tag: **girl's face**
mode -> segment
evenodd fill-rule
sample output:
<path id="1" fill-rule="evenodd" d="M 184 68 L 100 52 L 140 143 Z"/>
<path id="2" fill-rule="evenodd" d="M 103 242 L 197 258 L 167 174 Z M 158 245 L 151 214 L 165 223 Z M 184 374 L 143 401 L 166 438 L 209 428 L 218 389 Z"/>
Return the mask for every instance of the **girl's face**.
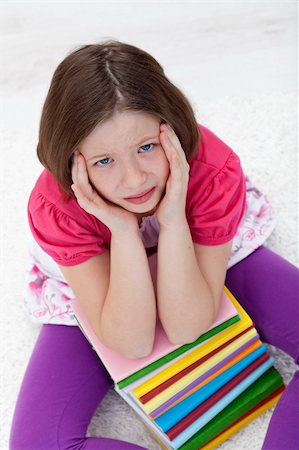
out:
<path id="1" fill-rule="evenodd" d="M 160 142 L 160 121 L 150 114 L 143 112 L 126 111 L 116 113 L 113 117 L 97 127 L 81 142 L 78 148 L 85 158 L 90 181 L 99 194 L 104 198 L 139 216 L 151 212 L 157 206 L 165 192 L 165 188 L 169 173 L 169 163 Z"/>

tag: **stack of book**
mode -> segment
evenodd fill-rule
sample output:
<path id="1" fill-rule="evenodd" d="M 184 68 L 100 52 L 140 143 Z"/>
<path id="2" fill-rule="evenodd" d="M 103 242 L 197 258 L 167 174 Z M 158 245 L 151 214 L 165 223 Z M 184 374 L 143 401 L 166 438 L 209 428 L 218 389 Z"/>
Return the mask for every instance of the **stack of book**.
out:
<path id="1" fill-rule="evenodd" d="M 205 449 L 213 449 L 277 402 L 284 389 L 282 378 L 273 366 L 273 360 L 259 336 L 250 318 L 226 287 L 222 297 L 217 319 L 209 330 L 192 343 L 180 346 L 170 344 L 160 324 L 158 324 L 153 352 L 148 357 L 132 360 L 124 357 L 104 346 L 95 335 L 87 322 L 79 305 L 75 300 L 71 302 L 74 313 L 79 325 L 110 374 L 115 384 L 115 389 L 126 402 L 131 405 L 152 432 L 162 448 L 186 450 Z"/>

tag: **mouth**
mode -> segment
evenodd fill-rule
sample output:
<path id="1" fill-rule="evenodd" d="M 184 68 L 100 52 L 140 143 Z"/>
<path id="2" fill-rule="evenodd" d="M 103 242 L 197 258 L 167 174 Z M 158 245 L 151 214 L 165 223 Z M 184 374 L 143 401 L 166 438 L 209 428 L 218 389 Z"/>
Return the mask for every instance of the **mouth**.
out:
<path id="1" fill-rule="evenodd" d="M 150 189 L 135 196 L 127 197 L 126 196 L 125 200 L 131 203 L 137 204 L 141 204 L 147 202 L 152 196 L 156 188 L 154 187 Z"/>

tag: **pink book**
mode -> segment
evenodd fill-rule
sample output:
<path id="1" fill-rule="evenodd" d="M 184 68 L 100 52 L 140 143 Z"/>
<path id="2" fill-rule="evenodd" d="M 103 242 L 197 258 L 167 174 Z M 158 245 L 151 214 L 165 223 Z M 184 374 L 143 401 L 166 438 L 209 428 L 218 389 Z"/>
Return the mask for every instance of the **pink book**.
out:
<path id="1" fill-rule="evenodd" d="M 160 323 L 157 324 L 155 341 L 152 353 L 148 356 L 137 359 L 129 359 L 114 351 L 102 344 L 93 331 L 86 318 L 79 304 L 76 300 L 70 300 L 71 306 L 81 328 L 113 379 L 116 383 L 131 375 L 137 371 L 150 364 L 181 346 L 179 345 L 174 345 L 169 342 L 165 333 Z M 210 328 L 211 329 L 232 318 L 233 317 L 238 315 L 238 312 L 225 292 L 224 292 L 222 297 L 218 314 L 216 319 Z"/>

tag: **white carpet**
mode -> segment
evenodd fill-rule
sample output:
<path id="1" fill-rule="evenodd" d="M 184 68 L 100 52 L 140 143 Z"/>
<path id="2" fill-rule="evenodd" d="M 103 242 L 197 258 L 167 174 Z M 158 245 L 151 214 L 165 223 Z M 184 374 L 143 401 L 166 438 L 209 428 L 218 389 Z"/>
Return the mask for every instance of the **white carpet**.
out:
<path id="1" fill-rule="evenodd" d="M 276 211 L 278 225 L 267 245 L 293 263 L 298 265 L 298 214 L 297 128 L 296 39 L 296 2 L 188 2 L 171 4 L 167 2 L 111 3 L 98 2 L 90 3 L 31 3 L 25 2 L 1 3 L 1 72 L 0 77 L 1 99 L 1 202 L 3 222 L 1 262 L 2 283 L 1 288 L 1 349 L 0 450 L 7 449 L 11 418 L 19 386 L 38 331 L 27 319 L 22 303 L 23 276 L 26 263 L 28 230 L 26 219 L 26 206 L 29 193 L 41 168 L 35 159 L 35 151 L 40 110 L 53 70 L 69 50 L 80 44 L 97 41 L 107 36 L 130 42 L 150 51 L 162 62 L 168 74 L 190 97 L 196 109 L 199 121 L 209 127 L 240 154 L 246 172 L 267 195 Z M 137 443 L 151 450 L 159 448 L 134 414 L 112 390 L 97 411 L 89 428 L 91 434 L 115 437 Z M 270 410 L 220 447 L 226 449 L 260 449 L 271 414 Z M 272 347 L 280 372 L 288 383 L 296 367 L 286 355 Z"/>

